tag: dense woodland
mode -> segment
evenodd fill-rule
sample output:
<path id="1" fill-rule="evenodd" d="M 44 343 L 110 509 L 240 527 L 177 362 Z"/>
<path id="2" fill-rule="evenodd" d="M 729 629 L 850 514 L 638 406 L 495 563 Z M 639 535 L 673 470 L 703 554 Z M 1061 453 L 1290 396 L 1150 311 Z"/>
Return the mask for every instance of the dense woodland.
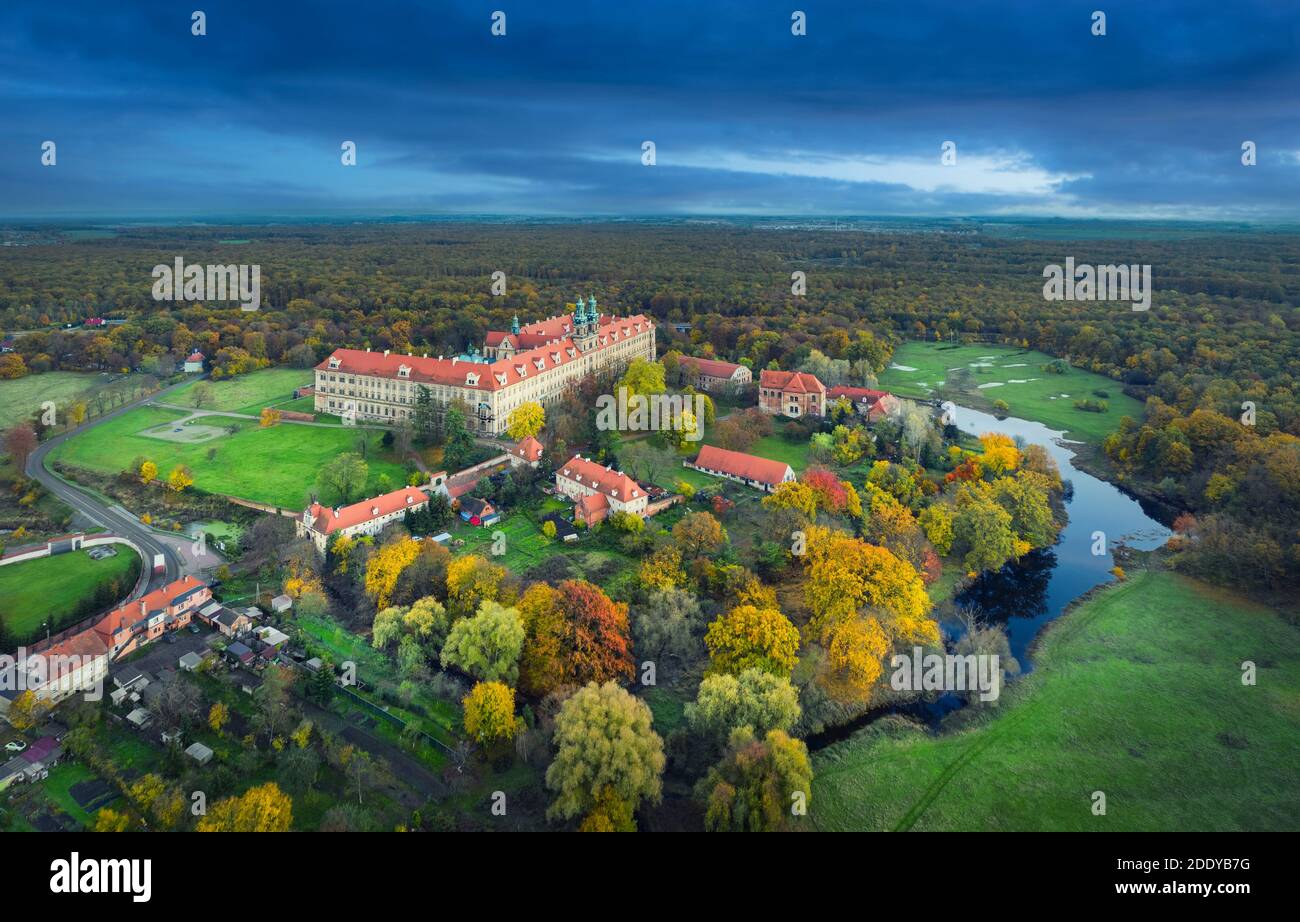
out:
<path id="1" fill-rule="evenodd" d="M 1105 446 L 1119 476 L 1209 523 L 1243 522 L 1266 561 L 1254 575 L 1269 585 L 1300 571 L 1300 444 L 1300 237 L 1278 233 L 1185 234 L 1151 227 L 1139 235 L 1083 226 L 1067 239 L 1042 239 L 918 224 L 914 230 L 840 231 L 718 224 L 361 224 L 339 225 L 119 229 L 111 238 L 75 239 L 48 232 L 10 235 L 18 245 L 0 249 L 0 331 L 16 337 L 15 353 L 0 359 L 0 377 L 57 369 L 136 370 L 166 376 L 192 348 L 206 352 L 218 376 L 276 363 L 308 368 L 337 346 L 448 354 L 481 342 L 487 330 L 552 314 L 578 293 L 596 293 L 605 312 L 645 312 L 661 321 L 659 350 L 745 361 L 755 367 L 805 368 L 810 357 L 880 365 L 881 346 L 904 338 L 983 339 L 1031 346 L 1122 382 L 1128 394 L 1151 402 L 1147 419 L 1130 422 Z M 189 263 L 260 264 L 263 308 L 246 314 L 235 305 L 176 304 L 151 300 L 152 268 L 181 256 Z M 1042 296 L 1043 268 L 1068 256 L 1083 264 L 1150 263 L 1156 291 L 1150 312 L 1134 312 L 1127 303 L 1048 301 Z M 93 317 L 123 318 L 127 323 L 98 331 L 58 328 Z M 489 287 L 494 271 L 506 272 L 507 294 L 494 298 Z M 791 272 L 807 273 L 806 295 L 791 294 Z M 1249 426 L 1242 423 L 1246 401 L 1254 406 Z"/>

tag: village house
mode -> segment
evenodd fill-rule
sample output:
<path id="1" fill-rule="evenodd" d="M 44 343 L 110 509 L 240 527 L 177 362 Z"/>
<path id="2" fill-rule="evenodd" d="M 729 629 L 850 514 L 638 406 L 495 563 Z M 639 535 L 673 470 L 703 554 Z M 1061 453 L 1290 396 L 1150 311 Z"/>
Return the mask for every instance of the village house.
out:
<path id="1" fill-rule="evenodd" d="M 795 473 L 789 464 L 744 453 L 707 445 L 702 447 L 695 459 L 683 462 L 684 466 L 712 475 L 736 481 L 771 493 L 781 483 L 797 480 Z"/>
<path id="2" fill-rule="evenodd" d="M 752 382 L 752 371 L 744 365 L 720 360 L 691 357 L 685 357 L 680 360 L 686 382 L 695 386 L 702 391 L 713 391 L 742 388 Z"/>
<path id="3" fill-rule="evenodd" d="M 470 496 L 463 496 L 458 500 L 459 512 L 461 519 L 472 525 L 481 526 L 490 526 L 498 523 L 501 517 L 499 511 L 488 500 Z"/>
<path id="4" fill-rule="evenodd" d="M 204 354 L 196 350 L 187 357 L 183 365 L 183 371 L 186 373 L 202 373 L 204 369 L 204 364 L 205 358 Z"/>
<path id="5" fill-rule="evenodd" d="M 495 435 L 505 430 L 508 414 L 524 402 L 535 401 L 545 405 L 558 400 L 573 383 L 602 370 L 622 368 L 636 358 L 655 360 L 655 322 L 641 314 L 625 317 L 601 315 L 594 299 L 578 299 L 576 311 L 520 327 L 516 317 L 509 332 L 489 332 L 482 353 L 475 348 L 459 356 L 433 358 L 399 353 L 337 349 L 315 368 L 314 411 L 340 415 L 345 419 L 391 422 L 412 419 L 421 390 L 443 407 L 459 399 L 471 409 L 467 423 L 472 430 Z"/>
<path id="6" fill-rule="evenodd" d="M 109 652 L 102 638 L 92 628 L 79 632 L 41 650 L 30 650 L 27 658 L 11 664 L 0 675 L 0 716 L 6 715 L 11 704 L 26 691 L 31 690 L 37 699 L 55 704 L 77 693 L 100 690 L 108 675 Z"/>
<path id="7" fill-rule="evenodd" d="M 408 510 L 415 511 L 428 506 L 428 495 L 416 487 L 407 487 L 383 495 L 346 506 L 330 508 L 314 502 L 307 508 L 297 522 L 297 535 L 311 539 L 322 556 L 326 553 L 329 542 L 334 536 L 376 535 L 389 525 L 402 519 Z"/>
<path id="8" fill-rule="evenodd" d="M 645 517 L 648 500 L 646 489 L 624 473 L 576 455 L 557 470 L 555 476 L 555 491 L 575 501 L 574 516 L 589 526 L 597 524 L 615 512 L 625 512 Z"/>
<path id="9" fill-rule="evenodd" d="M 826 406 L 826 389 L 816 376 L 806 372 L 776 371 L 766 369 L 760 372 L 759 393 L 759 408 L 767 413 L 792 417 L 811 416 L 824 416 Z"/>
<path id="10" fill-rule="evenodd" d="M 196 616 L 228 638 L 233 638 L 251 629 L 253 625 L 253 619 L 249 612 L 257 609 L 241 611 L 225 607 L 219 603 L 214 602 L 199 611 Z"/>
<path id="11" fill-rule="evenodd" d="M 192 615 L 211 600 L 211 592 L 208 586 L 193 576 L 187 576 L 111 611 L 97 622 L 91 629 L 102 641 L 111 659 L 117 659 L 162 636 L 169 631 L 179 630 L 189 625 Z"/>
<path id="12" fill-rule="evenodd" d="M 526 465 L 536 469 L 544 454 L 544 448 L 541 442 L 532 436 L 527 436 L 510 449 L 509 453 L 511 457 L 510 464 L 515 467 Z"/>
<path id="13" fill-rule="evenodd" d="M 868 388 L 840 385 L 830 388 L 827 392 L 828 413 L 840 398 L 848 400 L 856 413 L 871 423 L 877 422 L 896 410 L 899 406 L 898 398 L 887 392 Z"/>

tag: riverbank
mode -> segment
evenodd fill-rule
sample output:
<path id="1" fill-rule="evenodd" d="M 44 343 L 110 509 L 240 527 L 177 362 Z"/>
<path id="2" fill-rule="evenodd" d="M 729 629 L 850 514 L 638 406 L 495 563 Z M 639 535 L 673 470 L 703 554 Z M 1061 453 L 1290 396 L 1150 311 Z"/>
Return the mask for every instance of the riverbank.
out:
<path id="1" fill-rule="evenodd" d="M 1009 686 L 996 710 L 963 716 L 968 727 L 936 735 L 889 718 L 817 754 L 810 818 L 824 830 L 1263 830 L 1300 828 L 1300 792 L 1295 784 L 1294 741 L 1300 734 L 1300 631 L 1271 610 L 1243 598 L 1172 573 L 1145 571 L 1098 591 L 1050 625 L 1035 646 L 1036 671 Z M 1243 687 L 1241 662 L 1249 660 L 1258 666 L 1257 685 Z M 1092 814 L 1095 791 L 1106 793 L 1106 815 Z"/>

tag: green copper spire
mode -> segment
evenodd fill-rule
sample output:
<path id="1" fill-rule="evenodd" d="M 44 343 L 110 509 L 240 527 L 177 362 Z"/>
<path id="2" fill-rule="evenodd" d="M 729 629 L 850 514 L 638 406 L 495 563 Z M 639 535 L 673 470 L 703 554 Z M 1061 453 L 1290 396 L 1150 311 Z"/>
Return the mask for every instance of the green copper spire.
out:
<path id="1" fill-rule="evenodd" d="M 520 333 L 520 327 L 519 320 L 517 314 L 512 318 L 511 330 L 512 334 L 517 335 Z"/>

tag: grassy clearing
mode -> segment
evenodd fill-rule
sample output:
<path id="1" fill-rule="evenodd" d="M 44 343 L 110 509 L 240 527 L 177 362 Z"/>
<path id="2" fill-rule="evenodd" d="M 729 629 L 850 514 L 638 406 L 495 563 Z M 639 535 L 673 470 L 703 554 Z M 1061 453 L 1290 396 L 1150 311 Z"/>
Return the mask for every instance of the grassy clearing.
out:
<path id="1" fill-rule="evenodd" d="M 202 405 L 202 409 L 258 414 L 263 407 L 273 404 L 282 404 L 291 400 L 295 388 L 312 384 L 315 376 L 310 369 L 268 368 L 224 380 L 200 382 L 194 381 L 170 393 L 165 402 L 182 406 L 197 407 L 195 391 L 202 383 L 210 393 L 210 400 Z"/>
<path id="2" fill-rule="evenodd" d="M 0 617 L 15 637 L 31 637 L 47 619 L 53 631 L 58 631 L 66 621 L 77 613 L 83 600 L 92 597 L 100 586 L 116 581 L 124 597 L 135 583 L 141 563 L 137 554 L 125 546 L 116 546 L 116 556 L 94 561 L 85 550 L 11 564 L 0 568 Z"/>
<path id="3" fill-rule="evenodd" d="M 946 343 L 906 342 L 893 355 L 893 365 L 880 375 L 880 386 L 902 396 L 923 398 L 934 396 L 934 389 L 943 383 L 954 368 L 967 367 L 973 375 L 973 387 L 962 399 L 976 409 L 989 410 L 998 398 L 1008 403 L 1010 415 L 1039 422 L 1058 430 L 1065 430 L 1070 438 L 1098 444 L 1117 427 L 1123 415 L 1140 418 L 1143 404 L 1123 394 L 1120 382 L 1072 367 L 1064 375 L 1044 372 L 1041 367 L 1056 360 L 1041 352 L 1012 347 L 982 344 L 956 346 Z M 1104 399 L 1110 405 L 1107 413 L 1093 413 L 1074 408 L 1075 399 Z M 1108 395 L 1103 398 L 1093 392 L 1100 390 Z"/>
<path id="4" fill-rule="evenodd" d="M 185 412 L 144 406 L 85 432 L 56 447 L 50 460 L 112 475 L 130 467 L 137 457 L 155 461 L 162 477 L 179 464 L 190 467 L 197 489 L 273 504 L 288 509 L 303 509 L 307 493 L 315 488 L 318 471 L 338 454 L 356 451 L 360 439 L 367 439 L 370 474 L 366 496 L 379 493 L 378 477 L 386 472 L 394 485 L 406 482 L 405 468 L 384 456 L 379 445 L 381 434 L 375 431 L 282 424 L 264 429 L 252 421 L 224 420 L 239 425 L 238 432 L 195 444 L 153 438 L 140 434 L 145 430 L 183 417 Z"/>
<path id="5" fill-rule="evenodd" d="M 30 374 L 19 379 L 0 381 L 0 428 L 7 428 L 21 419 L 27 419 L 40 412 L 43 401 L 52 401 L 61 409 L 78 398 L 85 398 L 96 386 L 112 380 L 110 376 L 88 373 L 53 371 L 40 374 Z M 58 420 L 64 421 L 61 413 Z"/>
<path id="6" fill-rule="evenodd" d="M 830 830 L 1294 830 L 1300 826 L 1300 793 L 1294 756 L 1300 725 L 1300 631 L 1266 608 L 1171 573 L 1143 572 L 1085 602 L 1050 628 L 1036 654 L 1037 670 L 1008 689 L 993 716 L 969 729 L 935 736 L 911 728 L 875 728 L 817 754 L 811 814 L 817 827 Z M 1258 685 L 1243 687 L 1241 663 L 1249 659 L 1258 665 Z M 1093 791 L 1107 794 L 1106 816 L 1091 814 Z"/>

